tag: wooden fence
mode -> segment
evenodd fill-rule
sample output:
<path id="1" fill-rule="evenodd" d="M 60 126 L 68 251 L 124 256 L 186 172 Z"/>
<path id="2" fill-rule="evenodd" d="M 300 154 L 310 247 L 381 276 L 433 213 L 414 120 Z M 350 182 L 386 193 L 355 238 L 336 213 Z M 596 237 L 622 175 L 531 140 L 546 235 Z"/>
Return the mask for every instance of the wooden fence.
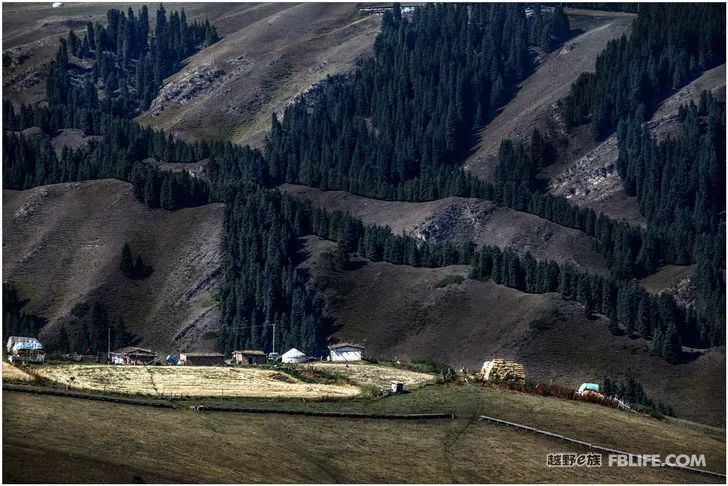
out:
<path id="1" fill-rule="evenodd" d="M 493 417 L 481 415 L 478 420 L 484 420 L 489 422 L 519 429 L 545 436 L 562 441 L 579 445 L 590 449 L 629 457 L 629 459 L 642 457 L 642 455 L 618 450 L 590 443 L 559 434 L 554 433 L 522 424 L 511 422 Z M 663 463 L 662 466 L 694 473 L 726 479 L 726 474 L 718 472 L 711 471 L 685 466 L 681 466 L 674 464 L 669 464 Z"/>
<path id="2" fill-rule="evenodd" d="M 277 414 L 312 416 L 346 418 L 376 419 L 397 420 L 420 420 L 443 419 L 453 419 L 457 417 L 454 414 L 445 412 L 439 413 L 386 414 L 347 412 L 299 410 L 260 408 L 250 408 L 211 406 L 200 405 L 192 408 L 199 412 L 234 412 L 238 413 Z"/>
<path id="3" fill-rule="evenodd" d="M 4 384 L 2 388 L 5 391 L 19 392 L 44 395 L 48 395 L 108 402 L 152 407 L 159 408 L 175 408 L 173 404 L 167 402 L 139 399 L 120 397 L 96 394 L 71 391 L 66 391 L 53 389 Z"/>

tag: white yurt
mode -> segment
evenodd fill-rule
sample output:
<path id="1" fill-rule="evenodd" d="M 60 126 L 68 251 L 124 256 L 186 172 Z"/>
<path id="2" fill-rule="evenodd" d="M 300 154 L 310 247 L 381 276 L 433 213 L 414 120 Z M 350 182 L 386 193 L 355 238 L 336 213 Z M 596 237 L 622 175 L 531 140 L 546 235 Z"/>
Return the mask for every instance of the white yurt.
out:
<path id="1" fill-rule="evenodd" d="M 282 362 L 285 363 L 302 363 L 307 361 L 307 356 L 296 348 L 292 348 L 281 356 Z"/>

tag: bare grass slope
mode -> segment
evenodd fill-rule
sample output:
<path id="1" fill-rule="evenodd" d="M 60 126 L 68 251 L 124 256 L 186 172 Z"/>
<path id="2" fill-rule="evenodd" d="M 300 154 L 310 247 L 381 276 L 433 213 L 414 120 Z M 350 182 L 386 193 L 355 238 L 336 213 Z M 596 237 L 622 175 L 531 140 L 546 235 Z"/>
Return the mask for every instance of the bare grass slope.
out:
<path id="1" fill-rule="evenodd" d="M 578 304 L 563 301 L 559 294 L 528 294 L 488 281 L 482 282 L 469 279 L 443 286 L 445 277 L 455 275 L 468 276 L 469 266 L 455 266 L 432 269 L 363 261 L 344 272 L 334 272 L 324 254 L 333 250 L 333 242 L 308 237 L 306 247 L 311 257 L 305 264 L 310 270 L 316 286 L 325 293 L 331 314 L 339 328 L 336 336 L 345 341 L 359 342 L 366 345 L 365 355 L 389 359 L 426 359 L 477 369 L 487 360 L 496 357 L 513 359 L 524 363 L 528 379 L 537 382 L 550 382 L 576 387 L 583 382 L 600 381 L 606 376 L 618 377 L 630 374 L 644 385 L 650 396 L 671 404 L 679 416 L 707 423 L 724 423 L 725 348 L 694 353 L 684 364 L 672 365 L 650 354 L 648 341 L 609 334 L 606 317 L 585 318 L 583 308 Z"/>
<path id="2" fill-rule="evenodd" d="M 494 245 L 503 248 L 509 247 L 522 253 L 529 252 L 537 259 L 550 259 L 562 263 L 570 263 L 594 273 L 607 273 L 605 260 L 593 249 L 593 240 L 577 230 L 565 227 L 530 214 L 517 211 L 482 200 L 458 197 L 449 197 L 441 200 L 419 203 L 378 200 L 355 195 L 342 191 L 325 191 L 300 185 L 284 184 L 280 189 L 294 196 L 311 200 L 315 204 L 330 210 L 339 210 L 360 218 L 367 223 L 390 227 L 395 234 L 407 234 L 433 243 L 471 241 L 478 245 Z"/>
<path id="3" fill-rule="evenodd" d="M 612 135 L 582 156 L 560 166 L 551 168 L 549 187 L 551 193 L 568 198 L 573 204 L 591 208 L 613 218 L 625 220 L 631 223 L 644 225 L 645 221 L 639 210 L 639 206 L 635 197 L 627 196 L 624 192 L 621 179 L 616 169 L 618 151 L 616 135 Z M 696 102 L 704 90 L 710 91 L 717 98 L 725 100 L 725 65 L 721 65 L 706 72 L 664 101 L 646 125 L 652 135 L 660 139 L 676 135 L 679 129 L 678 112 L 679 107 L 691 101 Z"/>
<path id="4" fill-rule="evenodd" d="M 11 65 L 3 69 L 3 95 L 18 105 L 25 103 L 35 104 L 45 99 L 45 82 L 50 63 L 55 57 L 61 36 L 66 36 L 71 28 L 78 34 L 85 30 L 88 22 L 106 23 L 106 11 L 111 8 L 124 8 L 131 7 L 138 10 L 144 3 L 133 2 L 115 6 L 107 2 L 65 2 L 61 8 L 53 8 L 51 2 L 42 2 L 27 3 L 9 2 L 2 5 L 2 52 L 11 59 Z M 240 23 L 239 18 L 233 22 L 228 20 L 229 16 L 241 10 L 241 4 L 225 3 L 165 3 L 164 7 L 169 11 L 184 8 L 188 21 L 202 21 L 206 18 L 216 25 L 221 35 L 226 35 Z M 148 4 L 151 25 L 154 25 L 158 4 Z"/>
<path id="5" fill-rule="evenodd" d="M 218 312 L 213 298 L 219 273 L 223 207 L 217 204 L 171 212 L 144 206 L 133 197 L 131 185 L 116 179 L 44 186 L 24 191 L 3 190 L 3 257 L 4 279 L 15 283 L 22 297 L 30 300 L 25 311 L 49 319 L 41 334 L 41 339 L 54 339 L 56 328 L 77 303 L 102 299 L 112 319 L 123 319 L 127 326 L 141 338 L 141 344 L 163 350 L 213 348 L 216 341 L 203 339 L 206 334 L 218 330 Z M 153 274 L 144 280 L 132 280 L 123 275 L 119 268 L 121 248 L 128 241 L 133 251 L 154 267 Z"/>
<path id="6" fill-rule="evenodd" d="M 306 4 L 249 4 L 216 20 L 215 25 L 224 26 L 229 32 L 221 41 L 193 56 L 181 71 L 170 77 L 148 111 L 139 118 L 140 123 L 167 130 L 176 136 L 198 139 L 226 138 L 235 142 L 259 145 L 270 128 L 271 113 L 280 112 L 295 97 L 326 77 L 353 69 L 355 60 L 370 51 L 379 28 L 380 17 L 360 15 L 357 4 L 335 3 L 310 3 Z"/>
<path id="7" fill-rule="evenodd" d="M 185 407 L 177 409 L 155 409 L 57 397 L 46 397 L 10 392 L 3 394 L 4 482 L 176 482 L 225 483 L 233 480 L 260 483 L 389 483 L 394 482 L 421 483 L 551 482 L 555 483 L 644 482 L 672 483 L 711 481 L 705 477 L 662 468 L 608 467 L 546 468 L 545 456 L 561 447 L 555 440 L 477 421 L 478 413 L 490 413 L 523 421 L 615 447 L 626 444 L 641 451 L 706 453 L 708 468 L 724 471 L 725 439 L 719 432 L 692 424 L 686 426 L 629 415 L 601 407 L 465 385 L 433 387 L 381 400 L 316 403 L 289 402 L 288 406 L 307 409 L 329 407 L 335 410 L 391 411 L 421 411 L 433 406 L 456 411 L 456 420 L 394 421 L 260 414 L 197 413 Z M 339 436 L 344 429 L 350 438 L 343 446 L 341 441 L 327 439 Z M 129 440 L 117 440 L 131 430 L 142 431 Z"/>
<path id="8" fill-rule="evenodd" d="M 485 180 L 491 179 L 494 174 L 498 150 L 502 139 L 522 140 L 531 135 L 534 127 L 546 131 L 553 122 L 555 103 L 568 94 L 571 85 L 581 73 L 594 70 L 596 59 L 609 41 L 628 33 L 632 18 L 629 14 L 580 10 L 566 10 L 572 27 L 585 31 L 581 34 L 566 42 L 559 50 L 544 55 L 534 73 L 521 83 L 515 96 L 503 109 L 494 120 L 485 127 L 480 135 L 480 142 L 463 167 L 474 175 Z"/>

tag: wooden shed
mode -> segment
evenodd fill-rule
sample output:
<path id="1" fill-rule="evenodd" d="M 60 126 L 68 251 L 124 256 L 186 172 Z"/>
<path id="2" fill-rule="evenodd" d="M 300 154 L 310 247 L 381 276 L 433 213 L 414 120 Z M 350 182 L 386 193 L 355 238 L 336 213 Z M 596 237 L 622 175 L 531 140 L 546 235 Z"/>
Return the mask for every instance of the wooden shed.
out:
<path id="1" fill-rule="evenodd" d="M 198 352 L 194 353 L 180 353 L 180 362 L 186 365 L 195 366 L 212 366 L 224 364 L 224 355 L 220 353 L 210 352 Z"/>
<path id="2" fill-rule="evenodd" d="M 157 357 L 157 353 L 147 349 L 136 347 L 126 347 L 115 350 L 111 354 L 111 364 L 130 364 L 134 365 L 149 364 L 153 362 Z"/>
<path id="3" fill-rule="evenodd" d="M 263 364 L 267 362 L 267 360 L 265 352 L 261 350 L 243 350 L 241 351 L 233 351 L 233 362 L 236 364 L 252 365 L 257 364 Z"/>

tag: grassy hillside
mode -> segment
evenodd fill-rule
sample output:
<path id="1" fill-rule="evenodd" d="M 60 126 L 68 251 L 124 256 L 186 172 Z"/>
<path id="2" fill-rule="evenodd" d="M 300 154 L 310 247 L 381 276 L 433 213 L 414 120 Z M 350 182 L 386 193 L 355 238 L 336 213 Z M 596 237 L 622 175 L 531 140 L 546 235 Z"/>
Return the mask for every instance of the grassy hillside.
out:
<path id="1" fill-rule="evenodd" d="M 647 291 L 653 293 L 660 293 L 678 284 L 686 279 L 691 279 L 696 269 L 696 265 L 666 265 L 662 267 L 655 273 L 647 277 L 643 278 L 640 282 Z"/>
<path id="2" fill-rule="evenodd" d="M 532 75 L 522 82 L 516 95 L 503 109 L 499 115 L 482 130 L 479 143 L 465 163 L 466 170 L 483 179 L 492 179 L 496 165 L 496 157 L 502 139 L 507 138 L 519 141 L 530 136 L 535 127 L 545 131 L 561 129 L 559 120 L 554 118 L 554 108 L 557 101 L 568 94 L 571 85 L 582 72 L 593 71 L 596 59 L 609 41 L 622 35 L 628 33 L 633 16 L 629 14 L 583 10 L 567 10 L 571 28 L 577 35 L 554 52 L 541 55 L 541 61 Z M 579 140 L 572 140 L 572 150 L 581 150 Z"/>
<path id="3" fill-rule="evenodd" d="M 50 62 L 55 57 L 58 47 L 59 37 L 67 35 L 70 29 L 74 29 L 77 33 L 85 29 L 88 22 L 106 22 L 106 13 L 109 8 L 125 8 L 130 6 L 137 10 L 143 3 L 135 2 L 112 6 L 108 3 L 94 2 L 75 3 L 67 2 L 60 8 L 52 8 L 51 1 L 40 3 L 3 3 L 2 8 L 3 26 L 2 43 L 3 53 L 13 58 L 12 66 L 3 70 L 3 95 L 15 103 L 36 103 L 45 99 L 46 93 L 45 82 Z M 239 15 L 246 7 L 240 4 L 222 3 L 165 3 L 165 8 L 169 11 L 184 7 L 188 21 L 203 21 L 207 18 L 216 25 L 219 33 L 224 36 L 238 28 L 245 20 L 240 20 Z M 148 4 L 152 24 L 156 14 L 156 4 Z"/>
<path id="4" fill-rule="evenodd" d="M 370 51 L 379 28 L 380 17 L 359 15 L 357 4 L 333 3 L 312 4 L 268 4 L 239 6 L 238 11 L 219 18 L 214 22 L 224 37 L 222 41 L 192 57 L 184 68 L 166 81 L 166 85 L 148 111 L 138 119 L 141 123 L 170 131 L 173 135 L 197 139 L 226 138 L 239 143 L 260 144 L 266 132 L 270 130 L 271 113 L 280 112 L 294 97 L 329 75 L 351 70 L 356 59 Z"/>
<path id="5" fill-rule="evenodd" d="M 138 119 L 144 124 L 168 130 L 174 135 L 194 139 L 227 138 L 236 142 L 259 144 L 270 127 L 271 113 L 282 109 L 294 97 L 327 76 L 352 69 L 356 58 L 369 52 L 379 28 L 380 17 L 359 15 L 358 4 L 213 3 L 164 3 L 168 12 L 184 7 L 188 21 L 209 19 L 223 38 L 221 42 L 192 56 L 182 70 L 169 78 L 151 109 Z M 111 6 L 107 3 L 66 3 L 62 8 L 52 9 L 50 3 L 8 4 L 3 5 L 3 53 L 13 59 L 11 67 L 3 70 L 3 93 L 15 103 L 36 103 L 45 100 L 45 82 L 50 63 L 56 54 L 59 38 L 68 34 L 68 30 L 85 31 L 87 21 L 106 23 L 106 12 Z M 148 4 L 152 26 L 156 8 Z M 138 9 L 142 3 L 123 4 Z"/>
<path id="6" fill-rule="evenodd" d="M 431 386 L 412 393 L 380 400 L 326 402 L 313 405 L 296 402 L 283 402 L 287 408 L 362 410 L 374 412 L 452 410 L 459 416 L 454 420 L 416 421 L 391 421 L 271 415 L 196 413 L 186 408 L 160 409 L 6 392 L 3 397 L 4 481 L 105 482 L 113 481 L 176 482 L 440 482 L 704 482 L 709 478 L 660 468 L 545 468 L 546 454 L 557 451 L 588 452 L 549 439 L 478 421 L 477 416 L 482 413 L 518 420 L 553 431 L 621 449 L 664 454 L 677 451 L 706 454 L 708 469 L 724 470 L 725 431 L 677 421 L 660 421 L 596 406 L 472 386 Z"/>
<path id="7" fill-rule="evenodd" d="M 554 443 L 473 421 L 478 412 L 489 410 L 520 422 L 531 416 L 535 424 L 617 447 L 671 450 L 676 444 L 713 454 L 710 464 L 725 468 L 715 451 L 724 452 L 725 432 L 674 422 L 640 422 L 586 408 L 573 408 L 467 387 L 355 405 L 374 409 L 454 406 L 462 401 L 464 418 L 450 424 L 386 424 L 366 422 L 203 416 L 186 411 L 131 411 L 121 407 L 108 423 L 113 433 L 103 432 L 110 406 L 82 403 L 69 413 L 66 401 L 8 395 L 10 447 L 5 450 L 4 462 L 14 464 L 6 479 L 17 481 L 27 468 L 37 481 L 56 479 L 102 481 L 113 476 L 163 481 L 496 481 L 687 481 L 696 479 L 665 470 L 547 470 L 542 466 Z M 327 255 L 336 246 L 332 242 L 306 237 L 304 266 L 311 271 L 313 285 L 326 296 L 337 339 L 365 343 L 368 356 L 392 359 L 426 359 L 474 369 L 495 356 L 524 362 L 529 380 L 573 386 L 610 377 L 634 376 L 653 398 L 670 404 L 679 416 L 710 424 L 725 424 L 725 346 L 704 351 L 685 349 L 683 362 L 673 365 L 651 354 L 648 341 L 609 334 L 605 316 L 585 317 L 583 308 L 554 294 L 528 294 L 489 282 L 469 280 L 467 266 L 427 269 L 356 259 L 346 271 L 333 271 Z M 24 311 L 49 319 L 39 338 L 51 343 L 78 303 L 103 300 L 112 319 L 123 319 L 142 345 L 162 352 L 213 349 L 220 334 L 217 286 L 220 278 L 223 207 L 218 204 L 176 211 L 150 210 L 134 199 L 130 185 L 113 179 L 3 192 L 3 274 L 29 302 Z M 370 53 L 382 17 L 361 15 L 356 4 L 184 4 L 189 21 L 209 17 L 224 39 L 188 59 L 181 71 L 171 76 L 140 122 L 188 139 L 222 138 L 259 146 L 270 126 L 271 116 L 326 76 L 351 70 L 357 57 Z M 503 138 L 524 139 L 537 127 L 562 142 L 557 161 L 540 176 L 551 181 L 550 192 L 636 224 L 644 223 L 634 198 L 627 197 L 612 166 L 617 153 L 614 136 L 598 146 L 581 126 L 568 134 L 554 107 L 581 72 L 593 70 L 595 60 L 608 41 L 628 32 L 632 14 L 569 10 L 574 37 L 553 53 L 538 52 L 537 70 L 521 84 L 516 95 L 483 131 L 465 166 L 470 173 L 487 180 L 493 176 L 494 157 Z M 329 209 L 347 211 L 367 221 L 434 242 L 466 240 L 529 252 L 537 258 L 572 263 L 593 273 L 607 273 L 605 262 L 584 233 L 483 201 L 455 197 L 427 203 L 388 202 L 287 184 L 281 189 Z M 12 65 L 4 71 L 4 95 L 16 102 L 43 102 L 46 72 L 60 36 L 90 21 L 103 21 L 108 4 L 70 4 L 59 10 L 44 4 L 4 4 L 3 47 Z M 662 104 L 652 121 L 657 134 L 670 134 L 677 106 L 708 88 L 725 97 L 725 66 L 711 70 Z M 121 249 L 126 241 L 155 271 L 145 280 L 129 280 L 119 269 Z M 642 281 L 651 292 L 661 292 L 685 280 L 688 269 L 669 266 Z M 90 141 L 80 130 L 65 129 L 52 138 L 56 151 L 64 145 L 83 147 Z M 167 169 L 203 172 L 207 159 L 189 165 L 146 160 Z M 344 455 L 339 440 L 330 440 L 343 429 L 355 437 Z M 253 285 L 242 288 L 228 301 L 236 310 Z M 21 422 L 44 434 L 42 441 L 28 439 Z M 264 319 L 227 320 L 228 327 Z M 258 305 L 275 300 L 256 294 Z M 45 456 L 44 470 L 31 466 Z M 274 467 L 286 458 L 291 468 Z M 165 4 L 168 12 L 182 5 Z"/>
<path id="8" fill-rule="evenodd" d="M 215 331 L 219 323 L 212 296 L 218 276 L 223 209 L 219 204 L 171 212 L 149 209 L 134 198 L 130 184 L 113 179 L 46 186 L 24 191 L 3 190 L 3 257 L 4 279 L 16 283 L 22 297 L 30 301 L 25 311 L 48 318 L 48 323 L 41 333 L 41 338 L 52 338 L 56 324 L 66 317 L 76 304 L 101 298 L 107 307 L 111 318 L 123 318 L 129 328 L 141 338 L 141 344 L 165 350 L 214 347 L 214 340 L 203 340 L 204 333 Z M 133 251 L 154 267 L 153 275 L 143 280 L 130 280 L 119 271 L 121 248 L 128 241 Z"/>
<path id="9" fill-rule="evenodd" d="M 593 240 L 579 231 L 559 225 L 533 215 L 498 206 L 488 201 L 456 197 L 450 197 L 436 201 L 417 203 L 378 200 L 355 195 L 344 191 L 322 191 L 316 188 L 284 183 L 279 189 L 289 194 L 312 201 L 317 205 L 330 210 L 338 210 L 362 219 L 367 223 L 390 227 L 395 234 L 405 233 L 435 243 L 446 241 L 471 241 L 478 245 L 492 245 L 504 248 L 508 247 L 524 253 L 528 251 L 537 259 L 554 260 L 560 263 L 570 263 L 593 273 L 603 274 L 607 272 L 606 264 L 602 256 L 593 248 Z"/>
<path id="10" fill-rule="evenodd" d="M 645 225 L 644 217 L 640 213 L 636 197 L 627 196 L 622 187 L 622 183 L 615 166 L 618 156 L 617 140 L 616 135 L 612 135 L 581 156 L 565 160 L 548 168 L 542 176 L 550 178 L 549 189 L 552 194 L 566 197 L 574 204 L 595 209 L 612 218 L 623 219 L 635 224 Z M 672 135 L 681 127 L 677 118 L 679 106 L 697 100 L 705 89 L 721 100 L 725 100 L 725 64 L 708 71 L 663 101 L 647 124 L 653 136 L 660 138 Z"/>
<path id="11" fill-rule="evenodd" d="M 724 423 L 725 399 L 721 392 L 725 387 L 725 349 L 721 348 L 694 354 L 686 364 L 670 365 L 659 357 L 650 355 L 648 343 L 644 340 L 612 335 L 608 331 L 606 318 L 585 319 L 582 307 L 571 302 L 563 302 L 558 294 L 528 294 L 497 284 L 464 279 L 461 283 L 454 282 L 452 276 L 467 276 L 470 267 L 457 266 L 434 269 L 418 268 L 381 262 L 354 262 L 352 271 L 334 272 L 325 254 L 334 248 L 333 243 L 310 237 L 305 245 L 311 257 L 304 265 L 310 269 L 316 286 L 326 293 L 338 329 L 336 336 L 345 341 L 355 341 L 366 345 L 366 354 L 391 359 L 427 359 L 478 369 L 485 360 L 495 357 L 511 358 L 523 362 L 529 379 L 538 382 L 552 382 L 575 387 L 583 382 L 631 374 L 646 387 L 649 395 L 672 405 L 679 416 L 707 423 Z"/>

